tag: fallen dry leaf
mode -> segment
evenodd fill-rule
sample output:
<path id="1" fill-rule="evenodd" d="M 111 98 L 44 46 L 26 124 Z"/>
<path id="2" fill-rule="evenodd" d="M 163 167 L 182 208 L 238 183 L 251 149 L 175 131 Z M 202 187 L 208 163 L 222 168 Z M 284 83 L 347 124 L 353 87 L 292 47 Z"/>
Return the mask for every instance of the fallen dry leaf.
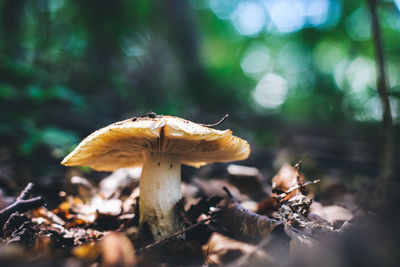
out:
<path id="1" fill-rule="evenodd" d="M 244 166 L 240 165 L 230 164 L 227 168 L 229 182 L 238 188 L 241 193 L 245 194 L 254 198 L 259 198 L 266 195 L 265 188 L 264 190 L 265 185 L 263 181 L 263 178 L 257 168 L 253 167 Z"/>
<path id="2" fill-rule="evenodd" d="M 237 202 L 233 200 L 228 200 L 222 209 L 222 224 L 233 237 L 241 240 L 245 240 L 249 239 L 254 240 L 260 239 L 270 234 L 271 232 L 279 223 L 278 221 L 268 218 L 268 217 L 257 214 L 246 209 L 241 205 Z"/>
<path id="3" fill-rule="evenodd" d="M 247 195 L 241 193 L 238 188 L 225 179 L 217 179 L 207 180 L 196 178 L 192 180 L 193 185 L 194 185 L 199 188 L 203 195 L 208 196 L 214 197 L 215 196 L 225 197 L 227 195 L 221 190 L 223 187 L 227 187 L 236 200 L 241 201 L 251 200 L 250 199 Z"/>
<path id="4" fill-rule="evenodd" d="M 212 264 L 223 265 L 233 261 L 241 257 L 241 256 L 251 254 L 249 266 L 260 266 L 264 266 L 272 261 L 270 257 L 266 252 L 256 246 L 249 244 L 237 241 L 228 237 L 222 235 L 218 233 L 213 233 L 208 240 L 207 244 L 203 245 L 203 254 L 206 259 L 206 263 Z"/>
<path id="5" fill-rule="evenodd" d="M 255 211 L 257 214 L 271 216 L 273 212 L 277 210 L 278 206 L 278 200 L 274 197 L 268 196 L 263 199 L 258 203 L 256 211 Z"/>
<path id="6" fill-rule="evenodd" d="M 289 199 L 295 196 L 303 193 L 301 188 L 291 189 L 299 186 L 298 185 L 304 184 L 305 180 L 306 182 L 304 175 L 297 170 L 289 164 L 285 163 L 281 168 L 277 174 L 272 178 L 272 189 L 278 194 L 291 190 L 291 192 L 285 196 L 285 200 Z"/>

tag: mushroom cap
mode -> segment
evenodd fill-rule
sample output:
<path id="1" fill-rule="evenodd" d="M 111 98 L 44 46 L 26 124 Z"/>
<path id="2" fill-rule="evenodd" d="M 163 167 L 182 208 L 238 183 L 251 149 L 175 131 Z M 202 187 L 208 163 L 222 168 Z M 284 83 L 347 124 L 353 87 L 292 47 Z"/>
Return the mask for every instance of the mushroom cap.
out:
<path id="1" fill-rule="evenodd" d="M 63 159 L 62 164 L 68 166 L 89 166 L 94 169 L 100 171 L 110 171 L 125 167 L 141 166 L 146 159 L 146 154 L 150 152 L 158 152 L 172 154 L 181 156 L 182 163 L 190 166 L 199 167 L 214 162 L 226 162 L 246 159 L 250 153 L 250 149 L 249 145 L 246 141 L 232 135 L 231 130 L 216 130 L 181 118 L 170 116 L 157 116 L 153 118 L 147 117 L 142 117 L 129 119 L 109 125 L 94 132 L 83 140 L 70 154 Z"/>

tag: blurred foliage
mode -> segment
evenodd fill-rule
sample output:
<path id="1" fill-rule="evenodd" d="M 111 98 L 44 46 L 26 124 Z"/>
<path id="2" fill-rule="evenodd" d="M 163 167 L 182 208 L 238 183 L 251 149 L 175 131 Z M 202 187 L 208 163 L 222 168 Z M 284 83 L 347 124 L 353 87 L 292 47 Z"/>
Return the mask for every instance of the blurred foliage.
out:
<path id="1" fill-rule="evenodd" d="M 149 111 L 180 116 L 199 121 L 215 121 L 226 113 L 230 113 L 233 122 L 230 127 L 260 146 L 269 145 L 278 141 L 281 130 L 273 127 L 276 120 L 288 123 L 309 122 L 313 124 L 340 125 L 376 125 L 381 119 L 382 113 L 375 83 L 375 67 L 368 12 L 365 1 L 315 0 L 240 0 L 140 1 L 16 0 L 12 1 L 2 0 L 0 6 L 0 124 L 1 146 L 13 163 L 21 164 L 36 175 L 50 170 L 40 170 L 36 159 L 55 165 L 85 136 L 94 130 L 112 122 Z M 394 120 L 398 125 L 400 114 L 400 5 L 399 1 L 380 1 L 379 11 L 384 39 Z M 248 118 L 259 118 L 254 123 L 248 122 Z"/>

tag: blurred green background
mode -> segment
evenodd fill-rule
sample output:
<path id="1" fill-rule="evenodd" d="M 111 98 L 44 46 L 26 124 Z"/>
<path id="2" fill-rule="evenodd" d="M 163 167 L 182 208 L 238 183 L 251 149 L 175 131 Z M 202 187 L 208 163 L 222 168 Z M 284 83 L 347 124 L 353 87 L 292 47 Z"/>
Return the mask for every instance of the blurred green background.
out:
<path id="1" fill-rule="evenodd" d="M 208 123 L 217 122 L 227 112 L 231 117 L 218 128 L 231 128 L 235 134 L 248 140 L 253 148 L 252 156 L 244 164 L 256 166 L 271 173 L 285 161 L 292 163 L 303 159 L 304 166 L 314 172 L 341 178 L 378 177 L 381 151 L 380 126 L 382 111 L 376 89 L 376 71 L 368 8 L 363 0 L 220 0 L 118 1 L 94 0 L 86 1 L 70 0 L 1 0 L 0 8 L 0 182 L 38 180 L 43 183 L 63 176 L 67 169 L 59 164 L 62 158 L 74 148 L 80 140 L 95 130 L 116 121 L 151 111 L 161 114 L 177 115 L 197 122 Z M 395 128 L 395 145 L 399 144 L 400 97 L 400 0 L 380 2 L 379 13 L 383 36 L 391 104 Z M 399 168 L 399 153 L 395 157 L 395 166 Z"/>

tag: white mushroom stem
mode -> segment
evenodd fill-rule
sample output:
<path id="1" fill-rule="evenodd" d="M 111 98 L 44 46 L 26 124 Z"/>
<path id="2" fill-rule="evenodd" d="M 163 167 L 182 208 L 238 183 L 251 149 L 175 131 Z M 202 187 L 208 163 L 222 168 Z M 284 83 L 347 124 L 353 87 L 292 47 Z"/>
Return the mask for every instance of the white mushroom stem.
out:
<path id="1" fill-rule="evenodd" d="M 155 240 L 159 240 L 168 236 L 179 229 L 179 220 L 178 215 L 175 210 L 175 206 L 182 197 L 181 186 L 181 158 L 175 155 L 157 152 L 149 152 L 147 156 L 145 163 L 144 163 L 140 180 L 140 201 L 139 205 L 140 213 L 140 225 L 143 226 L 146 222 Z"/>

